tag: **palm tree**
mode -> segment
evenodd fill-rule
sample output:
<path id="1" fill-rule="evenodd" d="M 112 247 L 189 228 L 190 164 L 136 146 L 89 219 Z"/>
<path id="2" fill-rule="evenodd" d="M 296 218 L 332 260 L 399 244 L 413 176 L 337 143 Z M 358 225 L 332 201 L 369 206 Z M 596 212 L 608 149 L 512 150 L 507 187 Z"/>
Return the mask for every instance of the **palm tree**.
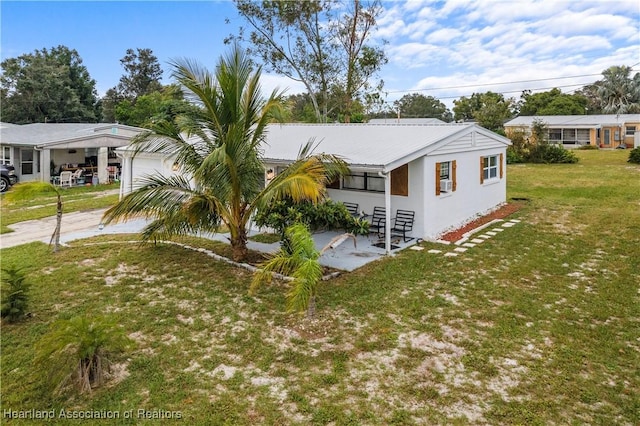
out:
<path id="1" fill-rule="evenodd" d="M 596 92 L 601 104 L 603 112 L 610 114 L 620 114 L 631 113 L 640 111 L 640 73 L 638 73 L 631 79 L 630 74 L 633 68 L 626 66 L 612 66 L 603 72 L 604 79 L 596 83 L 597 88 Z"/>
<path id="2" fill-rule="evenodd" d="M 315 312 L 315 301 L 317 293 L 317 286 L 322 278 L 322 268 L 319 262 L 320 257 L 329 249 L 336 247 L 348 239 L 352 239 L 355 247 L 356 239 L 355 234 L 347 233 L 336 236 L 321 250 L 316 250 L 313 238 L 307 226 L 301 223 L 295 223 L 285 229 L 285 237 L 281 249 L 260 265 L 260 269 L 255 272 L 249 294 L 254 294 L 262 284 L 271 282 L 274 272 L 288 277 L 292 282 L 291 288 L 287 294 L 287 311 L 307 312 L 307 317 L 312 317 Z"/>
<path id="3" fill-rule="evenodd" d="M 287 310 L 294 311 L 307 312 L 308 317 L 313 316 L 315 309 L 315 299 L 317 292 L 317 285 L 322 278 L 322 268 L 319 262 L 321 252 L 316 249 L 310 233 L 304 224 L 297 223 L 285 229 L 286 249 L 284 246 L 268 260 L 262 264 L 255 274 L 249 294 L 254 294 L 261 284 L 270 282 L 274 272 L 291 277 L 293 282 L 290 290 L 287 294 Z"/>
<path id="4" fill-rule="evenodd" d="M 143 231 L 143 241 L 202 232 L 216 232 L 222 224 L 228 228 L 234 261 L 243 261 L 247 255 L 247 228 L 254 211 L 274 200 L 288 196 L 296 201 L 309 200 L 317 202 L 325 197 L 325 185 L 347 169 L 344 161 L 333 155 L 313 154 L 311 141 L 300 151 L 299 159 L 264 187 L 264 170 L 260 147 L 263 142 L 267 124 L 281 113 L 280 93 L 274 91 L 265 101 L 260 94 L 260 69 L 252 70 L 250 59 L 236 46 L 227 56 L 220 59 L 214 74 L 187 59 L 173 63 L 173 75 L 200 109 L 178 116 L 175 120 L 155 123 L 151 131 L 132 141 L 137 153 L 142 151 L 160 153 L 172 157 L 182 173 L 175 176 L 149 175 L 140 182 L 140 187 L 129 194 L 105 213 L 104 223 L 141 216 L 152 220 Z"/>
<path id="5" fill-rule="evenodd" d="M 11 202 L 29 200 L 33 199 L 35 195 L 52 194 L 57 197 L 56 226 L 52 235 L 49 245 L 54 244 L 53 253 L 57 252 L 60 247 L 60 239 L 61 223 L 63 211 L 63 206 L 61 188 L 46 182 L 28 182 L 20 183 L 12 187 L 12 190 L 6 194 L 5 198 L 7 202 Z"/>

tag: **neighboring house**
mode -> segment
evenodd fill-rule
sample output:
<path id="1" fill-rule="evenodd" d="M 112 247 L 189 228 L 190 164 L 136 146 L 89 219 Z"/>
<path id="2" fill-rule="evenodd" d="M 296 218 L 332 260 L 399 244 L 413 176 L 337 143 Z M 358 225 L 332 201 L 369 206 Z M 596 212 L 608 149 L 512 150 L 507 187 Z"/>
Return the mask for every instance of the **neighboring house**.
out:
<path id="1" fill-rule="evenodd" d="M 120 159 L 115 156 L 114 149 L 129 144 L 133 136 L 144 131 L 144 129 L 116 124 L 98 123 L 39 123 L 20 125 L 1 123 L 0 128 L 0 163 L 14 165 L 20 182 L 37 180 L 50 181 L 51 177 L 58 174 L 62 168 L 68 169 L 83 168 L 87 171 L 96 173 L 100 182 L 107 182 L 107 166 L 119 166 Z"/>
<path id="2" fill-rule="evenodd" d="M 395 118 L 376 118 L 368 120 L 368 124 L 445 124 L 445 122 L 437 118 Z"/>
<path id="3" fill-rule="evenodd" d="M 640 144 L 640 114 L 614 114 L 610 115 L 571 115 L 549 116 L 520 116 L 504 124 L 505 132 L 508 136 L 516 131 L 520 131 L 531 134 L 531 127 L 535 120 L 540 120 L 547 126 L 549 142 L 561 144 L 567 147 L 578 147 L 584 145 L 592 145 L 604 148 L 616 148 L 621 145 L 631 148 Z"/>
<path id="4" fill-rule="evenodd" d="M 415 223 L 410 237 L 434 240 L 447 231 L 457 228 L 484 213 L 491 211 L 506 201 L 506 172 L 505 155 L 509 140 L 475 124 L 409 125 L 381 125 L 359 124 L 316 125 L 290 124 L 288 125 L 268 125 L 264 147 L 265 178 L 266 182 L 296 159 L 301 147 L 311 139 L 318 143 L 315 151 L 339 155 L 350 164 L 351 174 L 332 184 L 328 190 L 329 197 L 336 201 L 346 201 L 359 204 L 358 210 L 370 214 L 376 206 L 385 207 L 389 224 L 398 209 L 415 211 Z M 173 159 L 157 154 L 139 153 L 132 159 L 133 150 L 120 147 L 117 151 L 124 159 L 121 192 L 122 196 L 136 188 L 136 179 L 146 174 L 160 173 L 166 175 L 173 174 Z M 385 235 L 385 248 L 390 252 L 390 234 Z"/>

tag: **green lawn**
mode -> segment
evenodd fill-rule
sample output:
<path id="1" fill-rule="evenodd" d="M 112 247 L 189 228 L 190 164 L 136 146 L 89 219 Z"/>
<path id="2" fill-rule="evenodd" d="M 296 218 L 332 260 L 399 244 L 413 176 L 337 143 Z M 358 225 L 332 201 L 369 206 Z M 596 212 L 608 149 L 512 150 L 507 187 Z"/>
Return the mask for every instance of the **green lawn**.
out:
<path id="1" fill-rule="evenodd" d="M 137 409 L 178 411 L 189 424 L 380 424 L 640 424 L 640 166 L 626 164 L 626 151 L 578 151 L 581 162 L 574 165 L 516 165 L 508 167 L 508 195 L 531 200 L 514 217 L 522 222 L 455 258 L 410 250 L 321 284 L 316 319 L 310 320 L 285 313 L 284 283 L 263 288 L 256 298 L 247 296 L 250 273 L 175 245 L 137 245 L 127 236 L 78 241 L 54 256 L 41 242 L 0 251 L 3 267 L 21 265 L 28 268 L 33 288 L 32 318 L 19 325 L 2 325 L 2 410 L 55 409 L 119 411 L 121 424 L 155 424 L 159 421 L 137 418 Z M 56 318 L 95 313 L 112 314 L 136 343 L 136 348 L 113 359 L 115 380 L 86 397 L 73 394 L 53 395 L 42 380 L 46 372 L 33 369 L 34 346 Z M 127 410 L 134 410 L 134 420 L 122 419 Z M 192 240 L 206 247 L 214 246 L 210 241 Z M 434 243 L 424 243 L 426 249 L 443 247 Z"/>

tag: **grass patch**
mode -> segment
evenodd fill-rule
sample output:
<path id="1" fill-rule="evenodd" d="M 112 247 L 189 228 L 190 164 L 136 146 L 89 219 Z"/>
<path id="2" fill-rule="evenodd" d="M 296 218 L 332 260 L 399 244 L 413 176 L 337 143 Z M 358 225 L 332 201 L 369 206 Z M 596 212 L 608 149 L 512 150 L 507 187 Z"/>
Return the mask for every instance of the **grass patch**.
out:
<path id="1" fill-rule="evenodd" d="M 272 233 L 260 233 L 262 234 L 257 234 L 250 237 L 249 238 L 250 240 L 261 243 L 269 244 L 276 243 L 281 241 L 281 239 L 280 235 Z"/>
<path id="2" fill-rule="evenodd" d="M 514 215 L 522 221 L 455 259 L 408 250 L 319 285 L 318 312 L 313 320 L 285 313 L 285 282 L 266 286 L 254 297 L 247 296 L 251 273 L 178 246 L 128 243 L 130 236 L 111 236 L 76 242 L 53 255 L 39 242 L 0 251 L 3 267 L 18 266 L 26 268 L 32 287 L 31 319 L 16 325 L 2 324 L 2 385 L 3 409 L 159 410 L 180 412 L 183 419 L 194 424 L 571 424 L 640 424 L 640 346 L 637 339 L 640 326 L 640 248 L 636 241 L 640 231 L 640 166 L 628 165 L 624 151 L 577 151 L 578 165 L 508 165 L 508 196 L 532 200 Z M 91 395 L 53 395 L 40 380 L 42 373 L 33 367 L 33 348 L 54 320 L 94 311 L 115 316 L 136 344 L 134 349 L 111 361 L 127 374 Z M 211 248 L 216 242 L 190 238 L 188 245 Z M 131 423 L 152 424 L 152 420 L 137 419 Z M 18 419 L 11 424 L 31 424 Z"/>

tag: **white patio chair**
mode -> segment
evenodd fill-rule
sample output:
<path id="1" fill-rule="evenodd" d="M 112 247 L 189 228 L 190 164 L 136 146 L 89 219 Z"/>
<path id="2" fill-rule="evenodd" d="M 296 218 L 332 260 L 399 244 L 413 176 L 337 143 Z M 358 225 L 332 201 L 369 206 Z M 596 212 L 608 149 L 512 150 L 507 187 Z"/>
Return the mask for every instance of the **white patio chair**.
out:
<path id="1" fill-rule="evenodd" d="M 62 187 L 66 186 L 71 187 L 72 185 L 72 175 L 74 174 L 70 171 L 63 171 L 60 173 L 59 180 L 59 185 Z"/>
<path id="2" fill-rule="evenodd" d="M 71 176 L 72 184 L 77 182 L 80 177 L 82 177 L 84 170 L 80 168 L 73 172 Z"/>

